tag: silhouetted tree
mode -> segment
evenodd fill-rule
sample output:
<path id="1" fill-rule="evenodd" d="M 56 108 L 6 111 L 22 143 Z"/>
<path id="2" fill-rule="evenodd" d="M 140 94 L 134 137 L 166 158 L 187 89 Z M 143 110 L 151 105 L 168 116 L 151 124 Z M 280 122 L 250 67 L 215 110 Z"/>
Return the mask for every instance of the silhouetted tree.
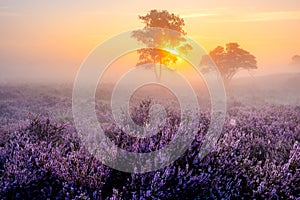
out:
<path id="1" fill-rule="evenodd" d="M 184 20 L 178 16 L 165 10 L 162 11 L 152 10 L 144 16 L 139 16 L 139 18 L 145 25 L 144 30 L 134 31 L 131 36 L 147 46 L 147 48 L 143 48 L 137 51 L 139 55 L 139 61 L 137 64 L 137 66 L 144 64 L 151 64 L 147 66 L 153 67 L 156 76 L 156 80 L 160 81 L 162 72 L 162 65 L 169 66 L 176 63 L 178 59 L 178 54 L 186 54 L 192 48 L 186 41 L 183 35 L 187 35 L 183 29 L 184 24 Z M 157 69 L 156 64 L 159 64 L 159 75 Z M 153 30 L 152 27 L 161 28 Z M 174 31 L 167 31 L 164 29 L 169 29 Z"/>
<path id="2" fill-rule="evenodd" d="M 294 55 L 292 58 L 292 63 L 295 65 L 300 65 L 300 56 L 298 55 Z"/>
<path id="3" fill-rule="evenodd" d="M 216 47 L 216 48 L 209 53 L 209 55 L 204 55 L 200 64 L 203 70 L 202 70 L 205 74 L 209 68 L 204 66 L 208 66 L 213 64 L 212 60 L 216 64 L 223 78 L 225 83 L 228 83 L 233 77 L 240 69 L 244 69 L 248 70 L 257 69 L 257 62 L 255 56 L 254 56 L 247 51 L 239 47 L 240 46 L 236 43 L 228 43 L 225 48 L 221 46 Z"/>

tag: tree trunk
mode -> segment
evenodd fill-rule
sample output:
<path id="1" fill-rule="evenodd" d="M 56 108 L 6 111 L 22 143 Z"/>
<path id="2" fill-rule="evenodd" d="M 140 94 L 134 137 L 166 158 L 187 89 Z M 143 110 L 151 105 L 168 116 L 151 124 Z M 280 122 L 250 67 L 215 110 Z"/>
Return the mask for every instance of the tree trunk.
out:
<path id="1" fill-rule="evenodd" d="M 162 62 L 160 59 L 159 72 L 159 77 L 158 82 L 161 82 L 162 70 Z"/>
<path id="2" fill-rule="evenodd" d="M 155 75 L 155 78 L 157 82 L 158 80 L 158 75 L 156 67 L 156 60 L 154 57 L 153 62 L 153 67 Z"/>
<path id="3" fill-rule="evenodd" d="M 162 70 L 162 65 L 161 62 L 159 67 L 160 69 L 159 76 L 159 80 L 157 81 L 161 82 Z"/>
<path id="4" fill-rule="evenodd" d="M 155 75 L 155 78 L 157 82 L 158 80 L 158 75 L 156 67 L 156 64 L 154 62 L 153 67 Z"/>

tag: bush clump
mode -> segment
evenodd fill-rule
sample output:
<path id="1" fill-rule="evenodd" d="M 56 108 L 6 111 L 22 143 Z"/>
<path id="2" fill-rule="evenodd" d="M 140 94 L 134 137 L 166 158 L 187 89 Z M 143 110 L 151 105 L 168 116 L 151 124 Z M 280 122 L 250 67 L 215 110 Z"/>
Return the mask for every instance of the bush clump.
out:
<path id="1" fill-rule="evenodd" d="M 198 133 L 188 150 L 175 161 L 166 167 L 156 171 L 142 174 L 121 172 L 110 168 L 101 163 L 82 145 L 74 127 L 71 123 L 60 125 L 51 119 L 40 117 L 32 119 L 29 123 L 21 125 L 13 132 L 1 129 L 0 135 L 6 138 L 0 146 L 0 199 L 7 199 L 165 199 L 300 199 L 300 118 L 299 111 L 292 106 L 268 106 L 263 109 L 257 109 L 233 106 L 229 110 L 225 125 L 221 136 L 217 144 L 209 154 L 200 160 L 198 155 L 203 143 L 203 139 L 208 128 L 210 119 L 209 113 L 205 112 L 201 113 L 199 123 L 192 128 Z M 118 146 L 133 152 L 148 152 L 161 148 L 171 140 L 178 124 L 176 120 L 181 118 L 176 114 L 168 114 L 168 118 L 161 132 L 154 136 L 143 140 L 129 136 L 121 130 L 112 126 L 106 129 L 106 135 Z M 135 110 L 140 116 L 135 115 L 135 120 L 140 123 L 144 123 L 145 112 L 149 111 L 147 102 Z"/>

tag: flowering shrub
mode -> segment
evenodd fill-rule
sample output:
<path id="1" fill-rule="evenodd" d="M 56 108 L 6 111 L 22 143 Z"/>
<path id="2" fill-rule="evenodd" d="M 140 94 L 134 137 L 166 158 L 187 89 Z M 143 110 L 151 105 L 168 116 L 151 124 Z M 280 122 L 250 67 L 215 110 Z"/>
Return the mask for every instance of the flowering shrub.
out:
<path id="1" fill-rule="evenodd" d="M 262 107 L 245 106 L 240 103 L 229 106 L 227 119 L 221 136 L 217 144 L 211 152 L 201 160 L 197 154 L 202 146 L 203 138 L 208 128 L 210 120 L 209 112 L 201 112 L 198 125 L 194 127 L 198 134 L 188 150 L 175 161 L 168 166 L 156 171 L 142 174 L 120 172 L 103 165 L 82 145 L 71 120 L 62 121 L 52 116 L 39 116 L 19 123 L 3 124 L 0 128 L 0 199 L 7 199 L 300 199 L 300 107 L 288 105 L 269 105 Z M 115 144 L 129 151 L 138 152 L 149 152 L 161 148 L 172 139 L 180 118 L 177 113 L 168 113 L 166 123 L 160 132 L 154 136 L 143 140 L 131 137 L 115 126 L 106 127 L 105 133 Z M 149 112 L 150 102 L 146 101 L 141 105 L 135 108 L 132 114 L 135 121 L 142 124 L 147 116 L 144 112 Z M 6 114 L 0 117 L 7 117 L 10 112 L 10 104 L 1 103 L 1 108 Z M 50 104 L 54 106 L 52 100 Z"/>

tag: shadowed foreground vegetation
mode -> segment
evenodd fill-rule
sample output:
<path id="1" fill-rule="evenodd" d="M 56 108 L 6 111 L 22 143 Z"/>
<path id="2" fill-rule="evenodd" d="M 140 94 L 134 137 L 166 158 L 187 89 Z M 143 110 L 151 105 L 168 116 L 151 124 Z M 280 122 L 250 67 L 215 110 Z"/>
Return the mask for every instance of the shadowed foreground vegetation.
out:
<path id="1" fill-rule="evenodd" d="M 198 133 L 188 151 L 177 160 L 168 166 L 157 171 L 144 174 L 130 174 L 114 170 L 102 164 L 85 149 L 78 137 L 68 110 L 71 104 L 68 94 L 59 90 L 53 94 L 46 94 L 42 92 L 57 89 L 43 89 L 32 91 L 28 89 L 21 92 L 13 88 L 1 91 L 4 95 L 1 101 L 0 152 L 0 199 L 149 199 L 286 199 L 296 199 L 300 197 L 300 107 L 296 105 L 267 104 L 262 106 L 250 106 L 240 102 L 231 102 L 228 106 L 228 113 L 224 129 L 216 147 L 205 158 L 201 159 L 197 156 L 200 149 L 210 121 L 209 112 L 202 111 L 199 120 L 199 126 L 193 127 Z M 120 147 L 127 148 L 125 144 L 132 144 L 130 151 L 147 152 L 164 146 L 171 139 L 179 119 L 178 114 L 172 112 L 168 115 L 170 123 L 166 123 L 164 134 L 160 133 L 150 139 L 138 140 L 129 136 L 113 126 L 107 126 L 106 135 Z M 135 120 L 142 124 L 147 116 L 147 103 L 142 106 L 136 106 L 132 115 Z M 97 106 L 105 110 L 107 105 L 104 101 Z M 30 106 L 31 113 L 26 111 L 26 105 Z M 26 98 L 32 98 L 32 102 L 28 103 Z M 106 114 L 98 117 L 104 117 L 107 122 Z M 38 117 L 35 112 L 40 113 Z"/>

